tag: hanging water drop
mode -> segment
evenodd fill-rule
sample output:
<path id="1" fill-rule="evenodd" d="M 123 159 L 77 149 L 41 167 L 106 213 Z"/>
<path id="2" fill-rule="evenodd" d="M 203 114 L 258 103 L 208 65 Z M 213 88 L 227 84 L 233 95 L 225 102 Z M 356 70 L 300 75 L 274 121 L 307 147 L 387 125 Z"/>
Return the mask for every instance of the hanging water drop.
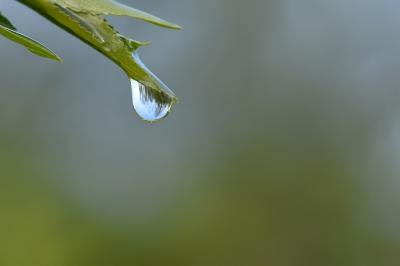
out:
<path id="1" fill-rule="evenodd" d="M 132 97 L 134 107 L 137 113 L 144 121 L 152 123 L 161 121 L 168 115 L 172 107 L 175 102 L 167 93 L 158 91 L 150 87 L 144 85 L 140 83 L 133 79 L 131 79 Z"/>

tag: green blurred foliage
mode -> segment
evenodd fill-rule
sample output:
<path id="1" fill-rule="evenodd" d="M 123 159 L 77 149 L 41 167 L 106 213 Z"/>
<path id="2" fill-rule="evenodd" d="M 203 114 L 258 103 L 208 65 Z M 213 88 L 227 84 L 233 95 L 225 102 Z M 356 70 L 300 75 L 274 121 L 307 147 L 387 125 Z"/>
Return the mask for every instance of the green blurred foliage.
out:
<path id="1" fill-rule="evenodd" d="M 311 154 L 288 154 L 279 138 L 269 142 L 262 140 L 251 142 L 235 150 L 225 163 L 202 173 L 215 181 L 207 181 L 191 195 L 185 196 L 167 215 L 160 217 L 145 227 L 126 225 L 120 228 L 112 228 L 69 207 L 39 179 L 42 173 L 35 167 L 30 149 L 3 134 L 1 138 L 0 197 L 1 226 L 0 265 L 7 265 L 378 265 L 394 265 L 400 258 L 398 252 L 358 228 L 356 214 L 364 197 L 358 188 L 348 180 L 349 174 L 338 156 L 325 150 L 317 150 Z"/>

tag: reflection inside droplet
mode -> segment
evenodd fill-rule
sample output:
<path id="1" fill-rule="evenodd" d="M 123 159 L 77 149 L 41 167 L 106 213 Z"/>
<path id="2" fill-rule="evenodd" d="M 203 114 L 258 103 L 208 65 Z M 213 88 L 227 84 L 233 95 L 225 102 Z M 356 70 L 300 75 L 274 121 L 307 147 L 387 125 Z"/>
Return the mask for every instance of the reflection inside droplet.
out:
<path id="1" fill-rule="evenodd" d="M 137 113 L 143 120 L 151 123 L 160 121 L 164 119 L 169 113 L 172 107 L 175 102 L 169 95 L 164 92 L 161 92 L 137 82 L 137 81 L 131 78 L 132 98 L 134 107 Z"/>

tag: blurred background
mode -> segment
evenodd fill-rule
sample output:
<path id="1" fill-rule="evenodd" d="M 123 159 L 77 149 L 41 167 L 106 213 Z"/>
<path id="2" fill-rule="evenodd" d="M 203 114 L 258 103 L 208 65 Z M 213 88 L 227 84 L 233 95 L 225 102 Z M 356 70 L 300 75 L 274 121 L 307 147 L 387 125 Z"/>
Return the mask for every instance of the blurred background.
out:
<path id="1" fill-rule="evenodd" d="M 341 0 L 337 1 L 295 0 L 248 1 L 230 0 L 137 0 L 119 1 L 184 26 L 182 31 L 170 30 L 130 18 L 110 17 L 106 19 L 122 34 L 139 41 L 152 41 L 152 45 L 138 49 L 144 63 L 175 92 L 180 101 L 164 121 L 156 124 L 142 123 L 132 107 L 129 80 L 119 67 L 91 48 L 16 1 L 0 1 L 0 10 L 19 30 L 48 46 L 64 60 L 63 64 L 35 56 L 24 48 L 0 36 L 0 265 L 308 265 L 399 265 L 400 259 L 400 2 L 387 0 L 377 1 Z"/>

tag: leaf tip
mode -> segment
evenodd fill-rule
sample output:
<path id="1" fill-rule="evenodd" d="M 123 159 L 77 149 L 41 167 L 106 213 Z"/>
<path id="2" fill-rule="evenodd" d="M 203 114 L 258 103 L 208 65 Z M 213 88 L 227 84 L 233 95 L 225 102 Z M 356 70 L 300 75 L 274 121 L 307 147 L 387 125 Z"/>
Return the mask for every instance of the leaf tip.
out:
<path id="1" fill-rule="evenodd" d="M 170 23 L 169 25 L 168 23 L 168 26 L 163 25 L 161 26 L 167 27 L 172 29 L 181 30 L 182 28 L 182 27 L 176 24 L 174 24 Z"/>

